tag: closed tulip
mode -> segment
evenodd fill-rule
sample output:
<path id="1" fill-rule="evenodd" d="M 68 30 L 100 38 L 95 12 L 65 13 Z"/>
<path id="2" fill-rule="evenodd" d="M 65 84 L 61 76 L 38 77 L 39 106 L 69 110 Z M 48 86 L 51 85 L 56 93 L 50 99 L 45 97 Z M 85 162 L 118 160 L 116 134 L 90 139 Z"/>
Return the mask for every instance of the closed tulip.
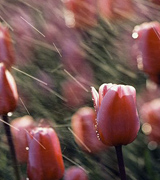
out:
<path id="1" fill-rule="evenodd" d="M 75 135 L 75 140 L 82 150 L 92 153 L 96 153 L 105 149 L 107 147 L 99 140 L 98 140 L 95 129 L 94 124 L 94 122 L 96 118 L 96 114 L 92 108 L 86 107 L 82 107 L 84 108 L 81 108 L 72 116 L 71 121 L 71 126 Z"/>
<path id="2" fill-rule="evenodd" d="M 64 176 L 64 180 L 88 180 L 88 177 L 86 173 L 82 168 L 74 166 L 73 166 L 69 168 L 68 168 L 65 173 Z"/>
<path id="3" fill-rule="evenodd" d="M 153 100 L 148 102 L 143 105 L 140 110 L 140 114 L 142 119 L 143 124 L 142 127 L 143 132 L 147 135 L 148 135 L 149 141 L 154 141 L 159 144 L 160 144 L 160 113 L 160 99 L 155 99 Z"/>
<path id="4" fill-rule="evenodd" d="M 60 143 L 56 133 L 52 128 L 46 127 L 38 127 L 34 129 L 33 129 L 28 136 L 29 149 L 28 166 L 27 165 L 28 178 L 31 180 L 58 180 L 62 178 L 64 171 L 64 165 L 61 152 Z"/>
<path id="5" fill-rule="evenodd" d="M 137 60 L 138 68 L 148 74 L 152 80 L 159 84 L 160 82 L 160 42 L 159 38 L 160 32 L 160 23 L 156 22 L 147 22 L 145 23 L 144 23 L 135 27 L 133 31 L 132 37 L 135 38 L 135 44 L 137 51 Z"/>
<path id="6" fill-rule="evenodd" d="M 5 67 L 9 68 L 13 65 L 15 60 L 14 57 L 14 50 L 12 44 L 11 35 L 10 37 L 9 29 L 7 27 L 0 23 L 0 62 L 2 62 L 7 66 Z"/>
<path id="7" fill-rule="evenodd" d="M 86 28 L 91 27 L 96 25 L 97 19 L 97 15 L 96 11 L 97 7 L 96 2 L 95 0 L 65 0 L 64 2 L 67 9 L 68 10 L 73 14 L 72 17 L 72 22 L 69 23 L 73 25 L 72 26 L 72 27 L 81 28 Z M 69 18 L 70 18 L 70 21 L 71 21 L 71 15 L 68 17 L 65 18 Z M 69 21 L 66 19 L 66 23 L 67 22 Z M 66 16 L 68 16 L 68 14 L 64 15 Z"/>
<path id="8" fill-rule="evenodd" d="M 20 117 L 15 119 L 11 121 L 11 124 L 14 128 L 11 128 L 11 130 L 13 137 L 15 147 L 16 155 L 18 162 L 23 163 L 27 163 L 28 157 L 28 146 L 27 135 L 27 131 L 32 131 L 30 130 L 34 128 L 34 121 L 32 117 L 27 115 L 26 116 Z M 14 129 L 16 128 L 17 128 L 18 129 Z"/>
<path id="9" fill-rule="evenodd" d="M 18 97 L 18 95 L 15 81 L 12 75 L 11 74 L 6 68 L 4 64 L 5 63 L 0 63 L 0 114 L 3 115 L 8 113 L 14 111 L 17 105 Z"/>
<path id="10" fill-rule="evenodd" d="M 102 142 L 107 145 L 112 146 L 126 145 L 132 142 L 136 138 L 140 125 L 136 107 L 136 92 L 134 87 L 127 85 L 119 85 L 113 84 L 109 83 L 111 84 L 104 84 L 100 86 L 99 91 L 99 95 L 93 86 L 92 89 L 92 95 L 94 103 L 95 108 L 97 113 L 97 128 L 99 136 Z"/>

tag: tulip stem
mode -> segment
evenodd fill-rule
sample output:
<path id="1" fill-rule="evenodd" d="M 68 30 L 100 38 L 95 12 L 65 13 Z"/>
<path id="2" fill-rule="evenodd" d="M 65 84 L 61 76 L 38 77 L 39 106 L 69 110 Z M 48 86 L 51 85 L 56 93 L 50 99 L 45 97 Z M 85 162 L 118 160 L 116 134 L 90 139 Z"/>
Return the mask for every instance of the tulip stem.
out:
<path id="1" fill-rule="evenodd" d="M 3 115 L 2 117 L 5 122 L 6 122 L 5 124 L 4 122 L 4 127 L 6 135 L 10 150 L 12 160 L 15 173 L 16 180 L 20 180 L 19 168 L 18 167 L 18 162 L 17 162 L 15 150 L 12 136 L 10 128 L 11 127 L 7 124 L 6 123 L 10 123 L 9 122 L 8 117 L 7 115 Z"/>
<path id="2" fill-rule="evenodd" d="M 115 146 L 117 156 L 119 169 L 120 175 L 121 180 L 126 180 L 126 175 L 124 163 L 122 149 L 122 145 L 118 145 L 120 146 Z"/>

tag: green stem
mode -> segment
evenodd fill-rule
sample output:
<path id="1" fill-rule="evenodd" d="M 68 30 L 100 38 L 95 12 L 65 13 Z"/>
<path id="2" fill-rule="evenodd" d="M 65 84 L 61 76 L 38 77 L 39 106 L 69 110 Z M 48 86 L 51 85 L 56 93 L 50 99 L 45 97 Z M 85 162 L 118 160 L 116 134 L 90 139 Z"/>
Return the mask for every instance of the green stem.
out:
<path id="1" fill-rule="evenodd" d="M 120 175 L 121 180 L 126 180 L 126 175 L 124 163 L 122 151 L 122 147 L 120 144 L 119 146 L 115 146 L 117 156 L 119 169 Z"/>
<path id="2" fill-rule="evenodd" d="M 16 180 L 20 180 L 20 176 L 19 172 L 18 163 L 16 157 L 15 149 L 14 146 L 11 132 L 10 127 L 10 126 L 4 123 L 4 127 L 5 131 L 9 146 L 12 160 L 15 173 Z M 9 123 L 8 117 L 7 115 L 3 115 L 2 117 L 5 122 L 8 123 Z"/>

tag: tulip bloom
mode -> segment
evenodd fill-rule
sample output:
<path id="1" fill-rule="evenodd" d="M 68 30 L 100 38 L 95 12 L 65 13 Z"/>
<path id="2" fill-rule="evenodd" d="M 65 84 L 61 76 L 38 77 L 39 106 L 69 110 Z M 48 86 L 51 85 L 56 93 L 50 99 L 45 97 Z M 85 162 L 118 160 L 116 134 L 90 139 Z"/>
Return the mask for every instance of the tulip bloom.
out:
<path id="1" fill-rule="evenodd" d="M 142 129 L 145 134 L 148 135 L 149 141 L 154 141 L 158 143 L 159 145 L 160 143 L 160 132 L 159 134 L 160 130 L 160 99 L 156 99 L 154 100 L 153 100 L 144 104 L 141 108 L 140 111 L 140 113 L 143 123 Z"/>
<path id="2" fill-rule="evenodd" d="M 82 169 L 78 167 L 73 167 L 75 166 L 71 167 L 68 169 L 66 171 L 64 175 L 64 180 L 88 180 L 88 177 L 85 171 Z"/>
<path id="3" fill-rule="evenodd" d="M 8 70 L 6 70 L 6 68 L 4 64 L 2 63 L 0 63 L 0 114 L 3 115 L 8 113 L 14 111 L 17 105 L 18 97 L 17 89 L 16 84 L 14 79 Z"/>
<path id="4" fill-rule="evenodd" d="M 12 44 L 12 42 L 8 28 L 0 23 L 0 62 L 2 62 L 7 66 L 5 67 L 9 68 L 13 65 L 15 60 L 14 57 L 14 52 Z"/>
<path id="5" fill-rule="evenodd" d="M 104 84 L 100 86 L 99 91 L 99 95 L 93 86 L 92 89 L 92 95 L 94 103 L 95 108 L 97 113 L 97 128 L 99 136 L 102 142 L 107 145 L 112 146 L 126 145 L 132 142 L 136 138 L 140 125 L 136 107 L 136 95 L 135 88 L 131 86 L 125 85 L 108 84 Z"/>
<path id="6" fill-rule="evenodd" d="M 33 129 L 28 136 L 29 149 L 28 166 L 27 165 L 28 178 L 31 180 L 58 180 L 62 178 L 64 171 L 64 166 L 59 140 L 56 133 L 52 128 L 44 127 L 40 127 Z"/>
<path id="7" fill-rule="evenodd" d="M 160 23 L 156 22 L 147 22 L 135 27 L 132 35 L 132 36 L 135 40 L 135 43 L 137 51 L 137 61 L 138 67 L 139 69 L 144 71 L 145 72 L 150 76 L 152 80 L 158 83 L 160 83 L 159 77 L 160 75 L 160 42 L 159 38 L 160 32 Z"/>
<path id="8" fill-rule="evenodd" d="M 18 162 L 23 163 L 27 163 L 28 157 L 28 146 L 27 135 L 27 131 L 29 131 L 34 128 L 34 121 L 32 117 L 27 115 L 26 116 L 20 117 L 15 119 L 11 121 L 11 124 L 14 128 L 11 128 L 12 136 L 13 134 L 13 139 L 15 147 L 16 155 Z M 14 129 L 16 128 L 17 128 L 18 129 Z"/>
<path id="9" fill-rule="evenodd" d="M 72 22 L 69 22 L 69 26 L 75 27 L 78 28 L 82 28 L 91 27 L 95 25 L 96 25 L 97 19 L 96 8 L 96 1 L 94 0 L 65 0 L 64 2 L 66 6 L 67 10 L 71 11 L 70 12 L 70 14 L 67 13 L 65 16 L 67 17 L 66 22 L 71 21 L 71 17 L 72 17 Z M 72 16 L 71 15 L 71 13 L 73 13 Z"/>
<path id="10" fill-rule="evenodd" d="M 86 107 L 82 107 L 84 108 L 81 108 L 72 116 L 71 121 L 71 126 L 75 135 L 75 140 L 78 145 L 82 148 L 82 150 L 93 153 L 95 153 L 103 150 L 107 147 L 99 140 L 98 140 L 95 129 L 94 124 L 94 122 L 96 118 L 96 114 L 92 108 Z"/>

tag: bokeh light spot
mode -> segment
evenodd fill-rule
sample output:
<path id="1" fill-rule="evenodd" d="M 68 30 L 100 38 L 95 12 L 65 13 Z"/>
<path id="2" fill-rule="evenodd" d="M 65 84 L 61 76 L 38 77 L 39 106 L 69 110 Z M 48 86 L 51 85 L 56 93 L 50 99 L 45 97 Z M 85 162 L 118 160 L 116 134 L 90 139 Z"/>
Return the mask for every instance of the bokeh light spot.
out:
<path id="1" fill-rule="evenodd" d="M 148 123 L 144 123 L 142 126 L 142 130 L 144 134 L 149 135 L 151 133 L 152 129 L 151 125 Z"/>

